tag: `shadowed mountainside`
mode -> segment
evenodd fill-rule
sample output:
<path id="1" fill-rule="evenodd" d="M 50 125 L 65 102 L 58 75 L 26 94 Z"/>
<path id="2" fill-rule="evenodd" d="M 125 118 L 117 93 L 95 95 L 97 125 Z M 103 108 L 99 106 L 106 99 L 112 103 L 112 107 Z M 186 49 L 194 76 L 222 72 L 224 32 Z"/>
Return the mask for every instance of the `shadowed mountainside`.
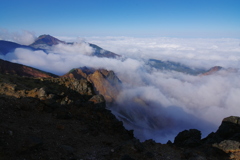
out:
<path id="1" fill-rule="evenodd" d="M 34 68 L 19 64 L 10 62 L 0 59 L 0 73 L 5 74 L 13 74 L 21 76 L 34 77 L 42 77 L 44 78 L 57 77 L 56 75 L 39 70 Z"/>
<path id="2" fill-rule="evenodd" d="M 0 40 L 0 55 L 5 55 L 9 53 L 9 52 L 13 52 L 16 48 L 21 48 L 33 50 L 37 50 L 36 49 L 30 46 L 22 45 L 21 45 L 17 43 L 8 41 Z"/>

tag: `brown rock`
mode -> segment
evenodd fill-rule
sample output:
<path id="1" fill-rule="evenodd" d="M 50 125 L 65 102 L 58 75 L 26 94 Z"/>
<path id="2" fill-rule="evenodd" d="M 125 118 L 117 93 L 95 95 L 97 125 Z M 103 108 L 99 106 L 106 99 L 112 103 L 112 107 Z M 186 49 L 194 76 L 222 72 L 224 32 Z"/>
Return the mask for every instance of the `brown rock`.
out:
<path id="1" fill-rule="evenodd" d="M 98 92 L 96 93 L 102 94 L 107 102 L 113 102 L 116 98 L 119 92 L 120 88 L 120 81 L 115 75 L 115 78 L 117 79 L 112 78 L 114 77 L 113 75 L 112 77 L 113 73 L 112 71 L 102 70 L 97 70 L 92 74 L 88 76 L 88 80 L 93 84 L 95 89 Z M 111 78 L 109 78 L 110 76 Z"/>
<path id="2" fill-rule="evenodd" d="M 227 153 L 232 152 L 240 152 L 240 142 L 239 142 L 232 140 L 226 140 L 222 141 L 223 142 L 213 144 L 213 146 L 222 150 Z"/>

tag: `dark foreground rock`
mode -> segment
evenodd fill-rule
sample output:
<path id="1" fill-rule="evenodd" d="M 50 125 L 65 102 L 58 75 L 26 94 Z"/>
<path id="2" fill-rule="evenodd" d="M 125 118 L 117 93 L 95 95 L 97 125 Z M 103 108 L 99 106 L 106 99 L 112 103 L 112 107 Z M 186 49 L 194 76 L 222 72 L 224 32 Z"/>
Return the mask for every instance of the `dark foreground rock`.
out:
<path id="1" fill-rule="evenodd" d="M 181 132 L 175 137 L 174 144 L 178 146 L 187 147 L 195 147 L 200 145 L 201 141 L 201 132 L 195 129 L 189 129 L 191 130 L 186 130 Z"/>

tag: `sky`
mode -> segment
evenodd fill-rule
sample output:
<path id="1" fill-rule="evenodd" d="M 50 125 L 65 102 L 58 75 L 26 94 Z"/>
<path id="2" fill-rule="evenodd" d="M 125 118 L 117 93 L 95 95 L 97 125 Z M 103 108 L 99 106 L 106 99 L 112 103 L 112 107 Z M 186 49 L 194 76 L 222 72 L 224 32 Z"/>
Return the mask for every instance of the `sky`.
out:
<path id="1" fill-rule="evenodd" d="M 0 0 L 0 29 L 6 29 L 12 32 L 17 32 L 23 30 L 31 31 L 38 35 L 45 34 L 50 34 L 56 36 L 78 36 L 82 37 L 89 36 L 123 36 L 146 37 L 152 36 L 169 37 L 202 37 L 207 38 L 211 37 L 240 38 L 240 0 L 123 0 L 119 1 L 115 0 L 45 0 L 38 1 L 32 0 Z"/>

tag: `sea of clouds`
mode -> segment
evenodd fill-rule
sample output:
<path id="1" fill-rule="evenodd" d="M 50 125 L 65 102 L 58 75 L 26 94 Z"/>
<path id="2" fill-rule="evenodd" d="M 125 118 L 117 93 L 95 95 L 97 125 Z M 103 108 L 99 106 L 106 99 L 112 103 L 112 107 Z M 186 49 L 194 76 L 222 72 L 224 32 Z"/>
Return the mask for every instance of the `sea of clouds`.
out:
<path id="1" fill-rule="evenodd" d="M 87 37 L 83 40 L 78 38 L 64 37 L 58 37 L 58 39 L 79 42 L 74 45 L 70 46 L 63 44 L 53 46 L 48 54 L 43 51 L 35 51 L 19 48 L 12 52 L 1 58 L 14 62 L 23 64 L 47 71 L 59 75 L 63 75 L 73 68 L 83 67 L 83 66 L 99 68 L 104 68 L 108 70 L 113 70 L 122 82 L 123 89 L 119 95 L 115 105 L 109 107 L 115 115 L 124 122 L 125 127 L 129 129 L 134 129 L 135 136 L 141 140 L 152 139 L 156 141 L 165 143 L 168 140 L 173 140 L 177 133 L 186 129 L 195 128 L 202 131 L 203 136 L 207 136 L 210 132 L 215 131 L 220 124 L 222 119 L 231 115 L 240 116 L 239 106 L 240 102 L 240 79 L 239 68 L 240 52 L 239 39 L 224 38 L 214 39 L 208 39 L 190 38 L 186 39 L 180 38 L 155 37 L 147 38 L 125 37 Z M 207 76 L 195 76 L 173 71 L 160 71 L 145 64 L 148 59 L 157 59 L 159 60 L 179 62 L 193 68 L 200 68 L 209 69 L 215 66 L 221 66 L 226 69 Z M 107 50 L 123 56 L 119 59 L 100 58 L 89 56 L 95 51 L 87 42 L 95 44 Z M 26 41 L 30 41 L 33 36 L 24 36 Z"/>

